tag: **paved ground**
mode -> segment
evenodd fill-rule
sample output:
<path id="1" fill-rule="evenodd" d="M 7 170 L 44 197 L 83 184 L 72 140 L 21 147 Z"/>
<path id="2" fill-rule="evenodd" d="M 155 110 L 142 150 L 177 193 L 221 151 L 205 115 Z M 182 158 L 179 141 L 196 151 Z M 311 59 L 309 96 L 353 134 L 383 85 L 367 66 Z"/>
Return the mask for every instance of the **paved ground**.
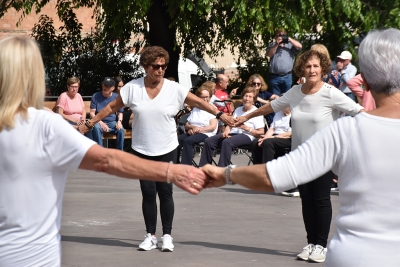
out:
<path id="1" fill-rule="evenodd" d="M 174 239 L 175 251 L 171 253 L 164 253 L 157 250 L 145 252 L 136 250 L 146 234 L 141 209 L 141 193 L 138 181 L 122 179 L 107 175 L 86 171 L 70 173 L 65 192 L 61 233 L 62 237 L 62 266 L 205 266 L 209 267 L 240 266 L 256 267 L 261 266 L 322 266 L 322 264 L 314 264 L 295 260 L 295 256 L 306 243 L 304 227 L 302 221 L 300 199 L 286 197 L 272 193 L 262 193 L 249 190 L 239 186 L 229 186 L 205 190 L 197 197 L 174 187 L 175 213 L 172 235 Z M 233 164 L 247 165 L 247 158 L 243 155 L 235 155 L 232 159 Z M 338 209 L 338 193 L 331 193 L 335 217 Z M 157 234 L 160 242 L 161 224 L 159 220 Z M 331 237 L 334 230 L 334 224 L 332 223 Z"/>

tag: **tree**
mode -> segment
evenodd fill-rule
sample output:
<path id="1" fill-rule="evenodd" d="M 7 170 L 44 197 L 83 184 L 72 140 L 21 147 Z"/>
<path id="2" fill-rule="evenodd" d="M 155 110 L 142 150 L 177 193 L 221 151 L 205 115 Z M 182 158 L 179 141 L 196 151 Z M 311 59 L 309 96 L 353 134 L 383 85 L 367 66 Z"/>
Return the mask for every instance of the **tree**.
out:
<path id="1" fill-rule="evenodd" d="M 400 28 L 400 20 L 399 16 L 400 6 L 399 1 L 387 0 L 356 0 L 352 1 L 344 0 L 323 0 L 319 1 L 309 0 L 283 0 L 279 1 L 261 0 L 253 0 L 249 1 L 241 0 L 203 0 L 199 1 L 187 0 L 144 0 L 140 1 L 120 0 L 71 0 L 65 1 L 76 7 L 85 6 L 95 6 L 97 21 L 102 35 L 110 40 L 116 37 L 128 43 L 132 34 L 144 35 L 144 40 L 135 44 L 136 48 L 145 44 L 164 46 L 171 55 L 171 61 L 166 75 L 177 78 L 177 59 L 180 53 L 196 51 L 198 55 L 208 54 L 212 57 L 219 54 L 227 47 L 238 48 L 241 54 L 247 51 L 252 43 L 261 40 L 263 44 L 259 49 L 264 49 L 270 41 L 275 27 L 285 27 L 291 35 L 295 34 L 303 43 L 303 47 L 308 48 L 314 41 L 326 44 L 333 57 L 345 47 L 353 51 L 357 45 L 353 42 L 355 35 L 363 35 L 373 28 L 388 27 L 395 27 Z M 34 6 L 38 9 L 49 0 L 21 0 L 12 2 L 20 2 L 19 7 L 29 13 Z M 65 11 L 61 7 L 59 15 Z"/>

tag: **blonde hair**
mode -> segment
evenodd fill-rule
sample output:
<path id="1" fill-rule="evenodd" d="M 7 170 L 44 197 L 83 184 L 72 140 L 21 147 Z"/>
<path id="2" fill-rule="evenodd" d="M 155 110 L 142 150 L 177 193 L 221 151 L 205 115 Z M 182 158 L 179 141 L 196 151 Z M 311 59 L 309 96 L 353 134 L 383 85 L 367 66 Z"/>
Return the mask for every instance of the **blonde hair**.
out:
<path id="1" fill-rule="evenodd" d="M 328 60 L 331 61 L 330 57 L 329 52 L 326 47 L 322 44 L 315 44 L 311 46 L 310 50 L 314 50 L 323 54 L 327 56 Z"/>
<path id="2" fill-rule="evenodd" d="M 27 119 L 27 111 L 29 107 L 33 107 L 39 110 L 43 108 L 45 92 L 45 76 L 43 63 L 40 51 L 36 42 L 26 37 L 16 36 L 11 36 L 0 41 L 0 132 L 5 128 L 10 129 L 14 128 L 15 116 L 19 113 L 23 119 Z"/>
<path id="3" fill-rule="evenodd" d="M 251 75 L 246 84 L 246 87 L 251 87 L 254 79 L 259 79 L 261 83 L 260 93 L 261 92 L 263 92 L 267 90 L 268 88 L 268 86 L 263 78 L 260 74 L 255 74 Z"/>

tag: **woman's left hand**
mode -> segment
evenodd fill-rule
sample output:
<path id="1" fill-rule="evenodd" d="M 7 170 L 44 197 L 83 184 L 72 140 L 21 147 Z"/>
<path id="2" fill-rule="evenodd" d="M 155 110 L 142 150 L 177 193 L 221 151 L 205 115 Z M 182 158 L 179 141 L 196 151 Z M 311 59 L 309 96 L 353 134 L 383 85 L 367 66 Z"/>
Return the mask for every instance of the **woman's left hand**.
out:
<path id="1" fill-rule="evenodd" d="M 122 129 L 123 125 L 122 127 L 122 122 L 121 121 L 117 121 L 116 125 L 116 129 L 118 130 Z"/>
<path id="2" fill-rule="evenodd" d="M 199 169 L 192 166 L 187 165 L 183 164 L 174 164 L 170 166 L 170 171 L 169 175 L 171 182 L 180 188 L 192 194 L 198 194 L 205 186 L 205 185 L 209 183 L 209 179 L 204 172 Z"/>

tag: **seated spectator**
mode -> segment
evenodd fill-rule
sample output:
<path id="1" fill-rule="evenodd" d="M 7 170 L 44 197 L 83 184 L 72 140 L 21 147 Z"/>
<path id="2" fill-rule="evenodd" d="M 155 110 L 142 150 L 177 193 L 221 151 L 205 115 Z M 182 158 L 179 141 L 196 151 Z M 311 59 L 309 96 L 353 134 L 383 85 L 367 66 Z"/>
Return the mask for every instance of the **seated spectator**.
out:
<path id="1" fill-rule="evenodd" d="M 207 138 L 204 142 L 204 146 L 199 165 L 201 166 L 212 162 L 212 151 L 218 148 L 221 148 L 220 158 L 217 166 L 225 166 L 229 165 L 233 150 L 241 146 L 247 145 L 251 145 L 252 140 L 260 136 L 264 133 L 264 121 L 262 115 L 251 119 L 237 127 L 226 126 L 222 134 L 218 134 L 212 137 Z M 256 89 L 252 87 L 246 87 L 241 93 L 243 106 L 237 107 L 232 116 L 234 118 L 245 115 L 257 109 L 254 105 L 256 98 Z"/>
<path id="2" fill-rule="evenodd" d="M 257 100 L 255 104 L 256 107 L 258 108 L 272 100 L 279 98 L 279 96 L 271 93 L 267 91 L 268 87 L 268 86 L 265 82 L 262 76 L 258 74 L 253 74 L 248 80 L 246 84 L 246 87 L 250 86 L 255 88 L 257 91 Z M 272 122 L 275 113 L 271 113 L 264 116 L 266 120 L 269 126 Z"/>
<path id="3" fill-rule="evenodd" d="M 74 128 L 84 123 L 86 117 L 86 113 L 84 103 L 82 97 L 78 92 L 80 84 L 80 80 L 76 77 L 72 77 L 67 80 L 67 91 L 62 93 L 59 97 L 57 101 L 57 112 L 68 122 L 73 125 Z"/>
<path id="4" fill-rule="evenodd" d="M 226 102 L 226 100 L 230 100 L 230 97 L 227 91 L 227 88 L 230 83 L 229 82 L 229 77 L 224 74 L 218 74 L 217 78 L 216 79 L 216 83 L 214 94 L 216 97 L 216 99 L 210 103 L 213 103 L 218 109 L 218 110 L 226 114 L 231 115 L 234 108 L 233 103 L 229 102 Z M 236 92 L 235 90 L 234 93 Z"/>
<path id="5" fill-rule="evenodd" d="M 116 84 L 115 93 L 119 95 L 120 93 L 120 91 L 124 85 L 124 83 L 121 77 L 120 76 L 116 76 L 115 78 L 114 76 L 115 86 Z"/>
<path id="6" fill-rule="evenodd" d="M 116 135 L 116 148 L 122 150 L 124 145 L 124 129 L 122 125 L 123 108 L 118 110 L 118 121 L 115 112 L 109 115 L 94 125 L 94 127 L 89 131 L 92 132 L 92 139 L 102 146 L 103 144 L 102 140 L 103 136 L 103 132 L 108 132 Z M 106 77 L 102 83 L 102 92 L 96 92 L 92 97 L 90 107 L 90 117 L 92 118 L 99 112 L 104 108 L 111 102 L 116 99 L 118 95 L 113 92 L 115 88 L 115 82 L 112 78 Z"/>
<path id="7" fill-rule="evenodd" d="M 280 111 L 275 114 L 273 121 L 270 127 L 267 132 L 258 139 L 254 139 L 252 142 L 252 151 L 253 163 L 256 164 L 265 163 L 275 158 L 276 152 L 283 149 L 291 149 L 291 130 L 290 123 L 291 113 L 290 108 L 286 108 L 282 111 Z"/>
<path id="8" fill-rule="evenodd" d="M 192 160 L 193 156 L 193 149 L 194 145 L 203 142 L 207 138 L 215 135 L 217 131 L 218 121 L 215 116 L 205 111 L 199 109 L 195 107 L 188 118 L 184 128 L 186 132 L 178 136 L 179 145 L 179 149 L 183 148 L 182 153 L 181 163 L 184 164 L 191 165 Z M 210 102 L 211 91 L 204 86 L 200 86 L 196 91 L 195 95 L 207 102 Z"/>
<path id="9" fill-rule="evenodd" d="M 246 84 L 246 87 L 250 87 L 250 86 L 255 88 L 257 92 L 257 100 L 256 107 L 260 107 L 264 104 L 268 103 L 268 101 L 273 100 L 279 98 L 279 96 L 271 93 L 267 91 L 268 87 L 263 78 L 260 74 L 253 74 L 248 80 Z"/>

